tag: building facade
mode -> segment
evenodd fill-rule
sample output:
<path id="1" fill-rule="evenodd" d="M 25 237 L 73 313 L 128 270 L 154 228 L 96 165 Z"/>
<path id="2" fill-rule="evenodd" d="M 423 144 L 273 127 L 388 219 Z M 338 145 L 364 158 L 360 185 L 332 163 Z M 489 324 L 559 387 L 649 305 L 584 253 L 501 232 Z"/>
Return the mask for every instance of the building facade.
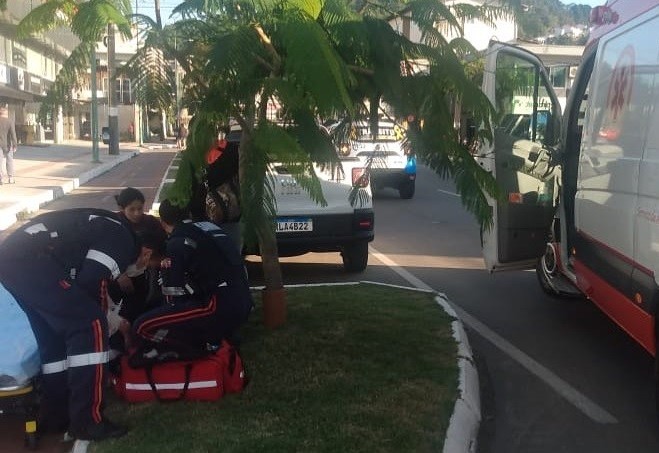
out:
<path id="1" fill-rule="evenodd" d="M 38 115 L 41 104 L 41 100 L 55 79 L 63 63 L 80 41 L 68 30 L 56 30 L 39 37 L 33 37 L 19 40 L 16 35 L 17 23 L 35 7 L 41 4 L 41 0 L 9 0 L 5 11 L 0 12 L 0 103 L 8 104 L 10 113 L 15 122 L 19 143 L 30 143 L 57 139 L 57 115 L 53 115 L 43 123 L 39 122 Z M 59 118 L 60 124 L 64 120 Z"/>

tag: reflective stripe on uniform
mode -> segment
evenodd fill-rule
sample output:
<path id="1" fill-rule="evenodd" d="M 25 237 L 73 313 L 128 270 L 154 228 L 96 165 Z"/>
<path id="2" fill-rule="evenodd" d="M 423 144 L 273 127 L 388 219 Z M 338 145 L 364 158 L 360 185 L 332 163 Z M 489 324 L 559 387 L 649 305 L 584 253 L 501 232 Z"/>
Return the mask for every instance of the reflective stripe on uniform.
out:
<path id="1" fill-rule="evenodd" d="M 96 365 L 106 363 L 109 361 L 109 351 L 102 351 L 104 352 L 99 352 L 75 355 L 67 357 L 67 362 L 70 367 L 77 367 L 91 365 Z"/>
<path id="2" fill-rule="evenodd" d="M 164 287 L 163 285 L 162 290 L 162 294 L 166 296 L 180 296 L 187 295 L 188 293 L 185 288 L 181 287 Z"/>
<path id="3" fill-rule="evenodd" d="M 42 365 L 42 374 L 52 374 L 64 371 L 71 367 L 79 367 L 83 366 L 103 364 L 108 362 L 111 354 L 107 351 L 99 352 L 68 356 L 66 359 L 55 362 L 46 363 Z"/>
<path id="4" fill-rule="evenodd" d="M 68 368 L 68 364 L 66 359 L 61 361 L 46 363 L 42 364 L 42 374 L 53 374 L 58 373 L 64 371 Z"/>
<path id="5" fill-rule="evenodd" d="M 110 218 L 110 217 L 95 215 L 94 216 L 93 214 L 89 216 L 88 221 L 91 221 L 97 218 L 100 218 L 108 220 L 115 223 L 119 225 L 122 225 L 121 222 L 115 219 Z"/>
<path id="6" fill-rule="evenodd" d="M 118 265 L 114 259 L 108 255 L 98 250 L 90 249 L 87 254 L 86 258 L 97 262 L 103 265 L 110 270 L 110 271 L 114 280 L 120 275 L 120 270 Z"/>
<path id="7" fill-rule="evenodd" d="M 42 223 L 38 223 L 25 228 L 24 230 L 27 234 L 34 235 L 40 232 L 48 232 L 48 230 L 44 224 Z"/>
<path id="8" fill-rule="evenodd" d="M 184 237 L 184 245 L 189 246 L 196 249 L 197 247 L 197 242 L 192 239 L 186 237 L 185 239 Z"/>

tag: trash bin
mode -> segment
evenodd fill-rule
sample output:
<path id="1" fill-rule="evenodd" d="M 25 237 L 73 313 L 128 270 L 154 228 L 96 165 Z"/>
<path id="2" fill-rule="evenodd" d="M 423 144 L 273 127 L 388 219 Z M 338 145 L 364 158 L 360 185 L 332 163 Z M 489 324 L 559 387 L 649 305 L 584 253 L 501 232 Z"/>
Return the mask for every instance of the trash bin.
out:
<path id="1" fill-rule="evenodd" d="M 102 127 L 101 137 L 102 139 L 103 144 L 109 144 L 110 142 L 110 128 L 108 127 Z"/>

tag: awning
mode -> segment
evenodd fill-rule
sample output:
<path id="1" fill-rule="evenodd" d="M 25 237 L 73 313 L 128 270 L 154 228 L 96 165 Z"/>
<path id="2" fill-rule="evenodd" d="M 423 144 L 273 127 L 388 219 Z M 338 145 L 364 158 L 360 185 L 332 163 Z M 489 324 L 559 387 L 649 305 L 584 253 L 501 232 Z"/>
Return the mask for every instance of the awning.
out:
<path id="1" fill-rule="evenodd" d="M 11 99 L 29 102 L 33 102 L 35 100 L 35 96 L 33 94 L 23 91 L 18 90 L 8 86 L 0 84 L 0 97 L 10 98 Z"/>

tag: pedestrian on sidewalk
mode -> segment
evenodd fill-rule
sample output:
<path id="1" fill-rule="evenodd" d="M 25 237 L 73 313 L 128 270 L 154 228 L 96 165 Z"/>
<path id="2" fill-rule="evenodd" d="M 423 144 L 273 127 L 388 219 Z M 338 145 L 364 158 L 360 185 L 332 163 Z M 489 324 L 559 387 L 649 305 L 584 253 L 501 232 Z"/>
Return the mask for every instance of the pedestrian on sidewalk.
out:
<path id="1" fill-rule="evenodd" d="M 9 113 L 7 103 L 0 105 L 0 148 L 2 152 L 0 155 L 0 184 L 7 182 L 11 184 L 15 183 L 14 176 L 14 155 L 17 145 L 17 139 L 14 121 L 9 118 Z"/>

